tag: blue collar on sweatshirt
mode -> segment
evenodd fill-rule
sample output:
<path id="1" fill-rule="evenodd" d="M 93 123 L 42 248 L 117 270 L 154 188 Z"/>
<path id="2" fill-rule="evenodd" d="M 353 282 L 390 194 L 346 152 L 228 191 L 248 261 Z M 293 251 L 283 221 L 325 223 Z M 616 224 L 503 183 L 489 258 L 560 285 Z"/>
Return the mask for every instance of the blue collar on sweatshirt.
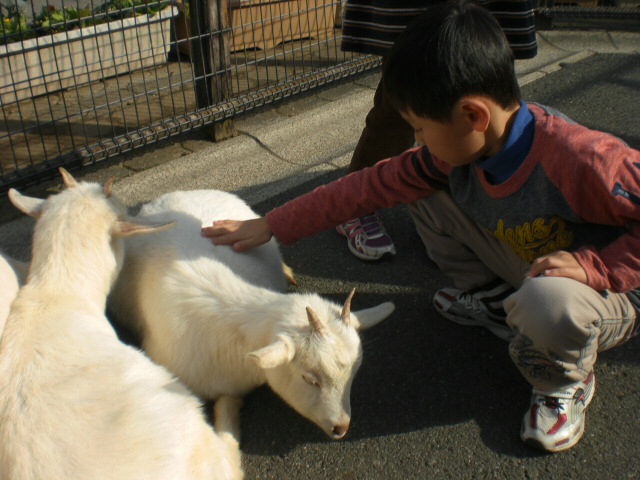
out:
<path id="1" fill-rule="evenodd" d="M 523 162 L 530 150 L 533 142 L 534 132 L 534 118 L 524 102 L 520 100 L 520 107 L 517 113 L 506 141 L 502 148 L 495 154 L 490 157 L 484 157 L 476 161 L 476 165 L 484 170 L 488 181 L 492 184 L 498 184 L 508 179 L 518 168 Z"/>

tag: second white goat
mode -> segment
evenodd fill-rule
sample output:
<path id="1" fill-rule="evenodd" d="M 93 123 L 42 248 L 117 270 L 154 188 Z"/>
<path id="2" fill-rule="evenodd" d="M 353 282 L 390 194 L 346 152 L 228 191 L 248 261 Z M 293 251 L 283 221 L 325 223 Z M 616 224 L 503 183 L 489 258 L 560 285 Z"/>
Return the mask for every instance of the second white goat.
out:
<path id="1" fill-rule="evenodd" d="M 332 439 L 343 438 L 351 423 L 350 392 L 352 382 L 361 362 L 362 349 L 357 330 L 375 325 L 393 312 L 395 306 L 389 302 L 358 312 L 350 312 L 351 295 L 342 308 L 316 294 L 281 293 L 285 287 L 281 258 L 274 241 L 245 253 L 236 253 L 228 246 L 215 246 L 200 235 L 201 227 L 217 219 L 231 218 L 241 220 L 258 216 L 241 200 L 230 193 L 214 190 L 168 193 L 143 206 L 137 218 L 154 222 L 177 220 L 177 227 L 157 235 L 127 239 L 125 265 L 109 299 L 109 307 L 116 320 L 122 322 L 138 335 L 144 349 L 153 360 L 167 367 L 196 394 L 207 399 L 215 399 L 223 395 L 242 396 L 265 383 L 301 414 L 315 423 Z"/>

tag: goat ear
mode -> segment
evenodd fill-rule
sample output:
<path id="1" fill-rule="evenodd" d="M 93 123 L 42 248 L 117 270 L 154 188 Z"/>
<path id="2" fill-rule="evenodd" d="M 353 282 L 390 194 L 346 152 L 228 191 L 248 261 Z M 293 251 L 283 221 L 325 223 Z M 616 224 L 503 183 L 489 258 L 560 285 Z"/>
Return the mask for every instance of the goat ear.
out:
<path id="1" fill-rule="evenodd" d="M 267 346 L 249 353 L 247 355 L 257 363 L 257 365 L 264 369 L 268 369 L 277 367 L 289 362 L 293 359 L 295 352 L 294 346 L 289 338 L 282 336 L 278 336 L 276 340 Z"/>
<path id="2" fill-rule="evenodd" d="M 351 312 L 350 318 L 353 325 L 357 330 L 370 328 L 388 317 L 395 309 L 395 305 L 390 302 L 386 302 L 374 307 L 355 312 Z"/>
<path id="3" fill-rule="evenodd" d="M 64 184 L 68 188 L 74 187 L 78 184 L 74 177 L 65 169 L 61 167 L 60 166 L 59 171 L 62 176 Z"/>
<path id="4" fill-rule="evenodd" d="M 23 213 L 32 217 L 38 218 L 41 214 L 43 205 L 45 200 L 20 194 L 18 191 L 12 188 L 8 192 L 8 196 L 12 204 Z"/>
<path id="5" fill-rule="evenodd" d="M 178 223 L 175 221 L 159 224 L 143 224 L 130 221 L 118 220 L 111 229 L 111 235 L 114 237 L 125 237 L 153 233 L 163 231 L 173 227 Z"/>

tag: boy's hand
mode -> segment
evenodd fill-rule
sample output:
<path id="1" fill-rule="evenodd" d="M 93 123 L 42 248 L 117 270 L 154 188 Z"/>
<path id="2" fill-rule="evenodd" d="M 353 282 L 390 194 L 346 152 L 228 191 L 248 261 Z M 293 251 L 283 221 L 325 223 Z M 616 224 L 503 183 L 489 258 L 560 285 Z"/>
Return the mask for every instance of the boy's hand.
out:
<path id="1" fill-rule="evenodd" d="M 552 253 L 538 257 L 533 263 L 526 275 L 529 277 L 534 277 L 539 275 L 570 278 L 587 285 L 587 277 L 586 273 L 572 254 L 566 251 L 557 251 Z"/>
<path id="2" fill-rule="evenodd" d="M 214 245 L 231 245 L 234 250 L 240 252 L 267 242 L 272 238 L 272 233 L 266 220 L 263 217 L 244 221 L 226 220 L 214 221 L 212 227 L 203 227 L 201 232 L 202 237 L 210 238 Z"/>

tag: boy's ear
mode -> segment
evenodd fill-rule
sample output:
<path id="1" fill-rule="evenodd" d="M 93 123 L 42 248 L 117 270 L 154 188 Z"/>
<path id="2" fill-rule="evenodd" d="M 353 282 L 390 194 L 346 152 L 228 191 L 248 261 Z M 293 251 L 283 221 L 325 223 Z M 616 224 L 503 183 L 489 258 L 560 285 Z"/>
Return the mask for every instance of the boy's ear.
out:
<path id="1" fill-rule="evenodd" d="M 474 131 L 482 132 L 486 131 L 489 125 L 491 116 L 491 112 L 487 104 L 481 100 L 473 97 L 469 97 L 467 98 L 463 98 L 460 103 L 460 108 Z"/>

